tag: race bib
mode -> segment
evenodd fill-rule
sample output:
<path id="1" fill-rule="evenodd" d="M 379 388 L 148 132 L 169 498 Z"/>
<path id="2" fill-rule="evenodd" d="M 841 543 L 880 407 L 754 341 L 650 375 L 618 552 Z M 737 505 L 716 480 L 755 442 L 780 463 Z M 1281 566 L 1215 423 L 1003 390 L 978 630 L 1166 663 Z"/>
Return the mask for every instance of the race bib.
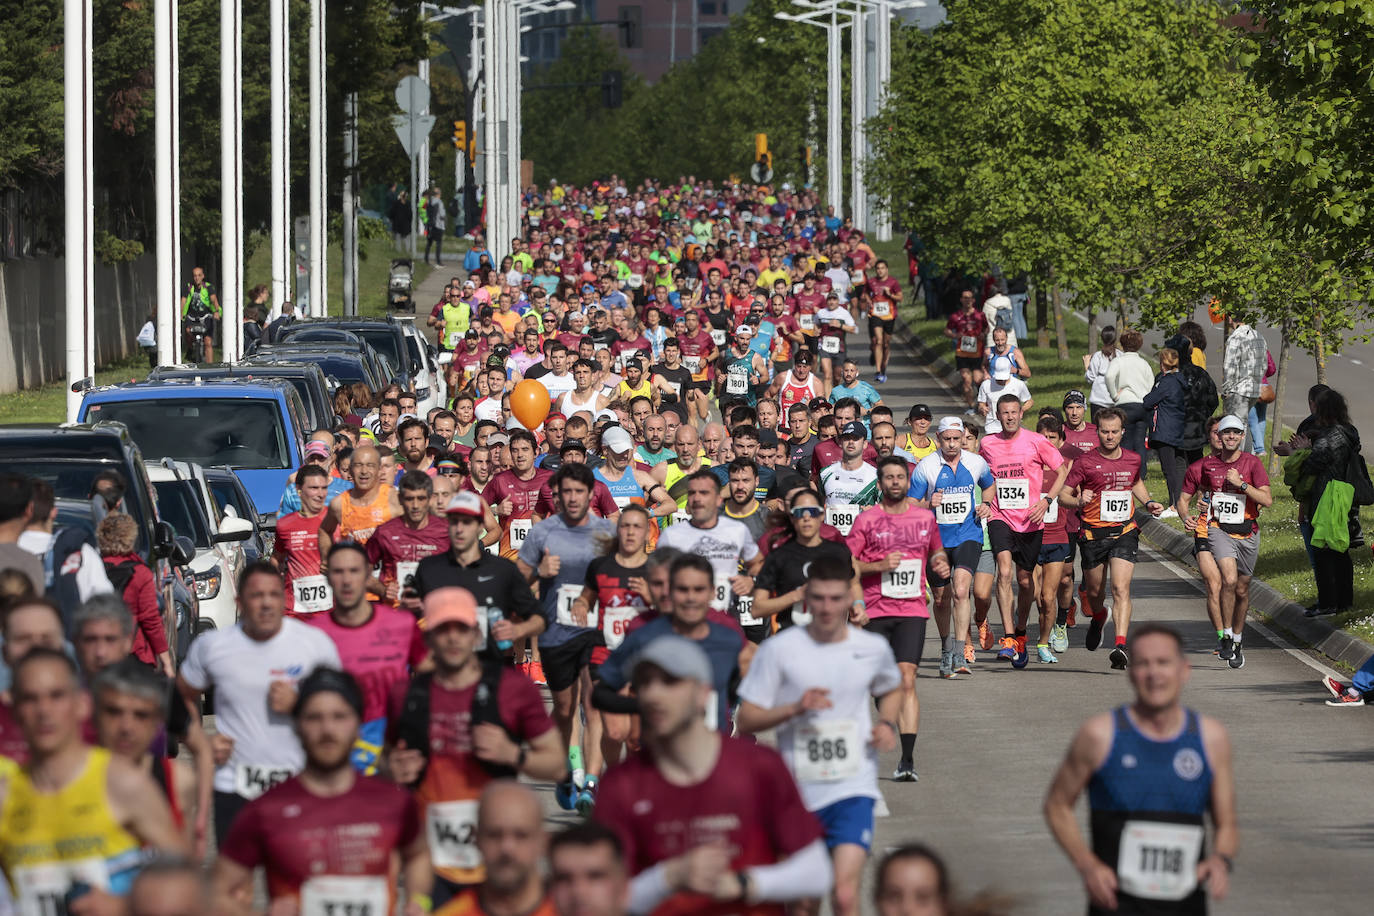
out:
<path id="1" fill-rule="evenodd" d="M 878 300 L 873 302 L 871 312 L 874 317 L 885 319 L 890 318 L 892 314 L 891 303 L 886 300 Z"/>
<path id="2" fill-rule="evenodd" d="M 301 887 L 299 911 L 300 916 L 390 916 L 390 895 L 387 879 L 382 876 L 369 875 L 349 876 L 334 876 L 325 875 L 308 878 Z"/>
<path id="3" fill-rule="evenodd" d="M 973 507 L 973 498 L 971 493 L 942 493 L 941 501 L 935 508 L 937 523 L 943 525 L 961 524 L 966 520 Z"/>
<path id="4" fill-rule="evenodd" d="M 669 382 L 669 386 L 672 388 L 674 398 L 680 400 L 682 395 L 682 384 L 677 382 Z"/>
<path id="5" fill-rule="evenodd" d="M 841 534 L 847 536 L 863 507 L 852 504 L 826 506 L 826 522 L 841 532 Z"/>
<path id="6" fill-rule="evenodd" d="M 958 348 L 961 353 L 968 354 L 976 356 L 979 350 L 979 342 L 977 338 L 972 336 L 960 336 Z"/>
<path id="7" fill-rule="evenodd" d="M 739 372 L 732 368 L 727 376 L 726 383 L 726 393 L 733 395 L 742 395 L 747 394 L 749 386 L 749 381 L 747 372 Z"/>
<path id="8" fill-rule="evenodd" d="M 706 707 L 704 713 L 704 723 L 708 729 L 714 731 L 718 729 L 719 725 L 719 696 L 718 691 L 712 690 L 709 695 Z"/>
<path id="9" fill-rule="evenodd" d="M 448 333 L 447 338 L 447 345 L 449 350 L 456 350 L 459 344 L 464 338 L 463 332 L 454 330 Z"/>
<path id="10" fill-rule="evenodd" d="M 1009 510 L 1024 510 L 1029 509 L 1030 503 L 1029 499 L 1030 483 L 1028 478 L 1007 478 L 995 480 L 996 503 L 1000 509 Z"/>
<path id="11" fill-rule="evenodd" d="M 1245 515 L 1246 497 L 1239 494 L 1224 492 L 1213 492 L 1210 503 L 1211 517 L 1220 524 L 1231 525 L 1237 525 L 1243 523 Z"/>
<path id="12" fill-rule="evenodd" d="M 633 497 L 623 496 L 613 496 L 613 501 L 617 507 L 618 510 L 623 510 L 633 502 Z"/>
<path id="13" fill-rule="evenodd" d="M 793 764 L 796 780 L 802 783 L 833 782 L 851 778 L 859 775 L 864 749 L 857 722 L 849 719 L 827 719 L 796 725 L 793 734 Z"/>
<path id="14" fill-rule="evenodd" d="M 1100 495 L 1100 502 L 1099 517 L 1102 522 L 1110 524 L 1120 524 L 1129 521 L 1132 515 L 1133 498 L 1131 491 L 1104 491 Z"/>
<path id="15" fill-rule="evenodd" d="M 634 606 L 607 607 L 601 610 L 601 627 L 606 647 L 612 650 L 620 646 L 624 639 L 628 625 L 639 616 L 642 609 Z"/>
<path id="16" fill-rule="evenodd" d="M 524 518 L 522 519 L 512 519 L 509 528 L 510 548 L 518 551 L 523 545 L 533 527 L 533 519 Z"/>
<path id="17" fill-rule="evenodd" d="M 242 797 L 251 800 L 257 798 L 273 787 L 294 776 L 294 771 L 289 768 L 277 766 L 249 764 L 238 764 L 235 768 L 235 792 Z"/>
<path id="18" fill-rule="evenodd" d="M 594 607 L 589 610 L 586 625 L 575 622 L 572 611 L 572 605 L 582 595 L 583 585 L 575 583 L 559 585 L 556 594 L 556 609 L 555 618 L 557 623 L 567 626 L 577 628 L 586 627 L 597 628 L 597 609 Z"/>
<path id="19" fill-rule="evenodd" d="M 691 519 L 690 513 L 685 510 L 679 509 L 672 514 L 671 519 L 671 523 L 688 523 Z"/>
<path id="20" fill-rule="evenodd" d="M 791 615 L 793 624 L 799 626 L 807 626 L 812 622 L 813 616 L 811 612 L 805 609 L 804 602 L 799 600 L 792 605 Z"/>
<path id="21" fill-rule="evenodd" d="M 427 806 L 426 823 L 427 836 L 432 864 L 435 868 L 472 869 L 481 866 L 481 857 L 474 843 L 478 812 L 478 800 L 467 800 L 431 803 Z"/>
<path id="22" fill-rule="evenodd" d="M 396 564 L 396 575 L 399 589 L 404 590 L 408 587 L 413 587 L 413 580 L 419 564 L 418 561 L 398 561 Z"/>
<path id="23" fill-rule="evenodd" d="M 295 612 L 316 613 L 329 610 L 333 607 L 332 591 L 324 574 L 293 579 Z"/>
<path id="24" fill-rule="evenodd" d="M 710 336 L 715 346 L 720 347 L 725 345 L 727 338 L 726 330 L 712 328 L 710 331 Z"/>
<path id="25" fill-rule="evenodd" d="M 1128 821 L 1122 829 L 1117 867 L 1120 890 L 1137 897 L 1154 900 L 1178 901 L 1188 896 L 1196 887 L 1196 869 L 1205 835 L 1202 826 L 1144 821 Z"/>
<path id="26" fill-rule="evenodd" d="M 731 583 L 728 576 L 722 576 L 717 572 L 714 581 L 714 590 L 711 604 L 712 608 L 723 612 L 728 610 L 732 593 Z"/>
<path id="27" fill-rule="evenodd" d="M 885 571 L 882 575 L 881 594 L 885 597 L 897 599 L 913 599 L 922 597 L 923 582 L 922 577 L 922 562 L 919 558 L 900 561 L 898 569 Z"/>
<path id="28" fill-rule="evenodd" d="M 644 278 L 642 274 L 636 273 L 631 273 L 627 280 L 627 283 L 630 288 L 635 289 L 641 288 L 644 284 Z"/>
<path id="29" fill-rule="evenodd" d="M 696 356 L 682 356 L 682 363 L 691 373 L 695 375 L 700 373 L 702 364 L 702 357 L 698 355 Z"/>
<path id="30" fill-rule="evenodd" d="M 736 603 L 736 607 L 740 624 L 744 627 L 762 625 L 766 620 L 753 616 L 752 611 L 754 600 L 753 595 L 747 595 L 743 596 L 739 596 Z"/>
<path id="31" fill-rule="evenodd" d="M 816 327 L 814 313 L 803 313 L 798 316 L 799 327 L 803 330 L 808 331 L 814 331 Z"/>
<path id="32" fill-rule="evenodd" d="M 840 353 L 842 342 L 838 336 L 828 336 L 820 339 L 819 348 L 820 352 L 832 355 Z"/>
<path id="33" fill-rule="evenodd" d="M 11 874 L 17 912 L 22 916 L 66 916 L 66 895 L 74 883 L 83 883 L 102 890 L 109 888 L 108 868 L 103 860 L 93 858 L 83 860 L 35 864 L 15 868 Z"/>
<path id="34" fill-rule="evenodd" d="M 1058 500 L 1051 500 L 1047 509 L 1043 517 L 1044 524 L 1052 524 L 1058 522 L 1059 512 L 1059 504 Z"/>

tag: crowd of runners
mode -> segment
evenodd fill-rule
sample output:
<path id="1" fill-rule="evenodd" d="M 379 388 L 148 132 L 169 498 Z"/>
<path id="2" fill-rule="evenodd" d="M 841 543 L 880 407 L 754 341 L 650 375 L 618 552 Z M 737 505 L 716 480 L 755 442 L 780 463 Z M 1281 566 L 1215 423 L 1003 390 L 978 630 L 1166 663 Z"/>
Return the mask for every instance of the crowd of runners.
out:
<path id="1" fill-rule="evenodd" d="M 942 414 L 884 387 L 902 286 L 855 228 L 824 213 L 809 192 L 708 184 L 627 186 L 615 181 L 527 196 L 522 236 L 476 243 L 427 320 L 446 353 L 449 402 L 421 417 L 406 390 L 345 394 L 342 424 L 314 432 L 284 500 L 272 554 L 246 566 L 238 582 L 239 625 L 196 638 L 174 682 L 131 655 L 135 623 L 117 597 L 89 600 L 71 620 L 43 596 L 10 598 L 2 627 L 12 686 L 0 714 L 0 864 L 24 916 L 268 911 L 279 916 L 601 914 L 922 914 L 1002 912 L 999 901 L 955 899 L 938 851 L 915 844 L 887 850 L 860 894 L 885 799 L 917 782 L 918 676 L 932 616 L 939 634 L 938 677 L 965 679 L 985 665 L 1054 665 L 1067 652 L 1101 652 L 1103 669 L 1125 669 L 1135 700 L 1085 722 L 1048 786 L 1047 826 L 1082 877 L 1091 912 L 1200 913 L 1226 890 L 1238 839 L 1227 731 L 1181 703 L 1190 665 L 1179 634 L 1158 624 L 1132 625 L 1131 584 L 1142 518 L 1175 508 L 1193 535 L 1220 657 L 1239 669 L 1261 511 L 1273 501 L 1263 463 L 1241 450 L 1245 419 L 1220 415 L 1173 508 L 1150 499 L 1137 453 L 1123 448 L 1126 414 L 1069 390 L 1058 405 L 1036 407 L 1018 380 L 1030 372 L 969 295 L 946 332 L 970 384 L 969 410 Z M 533 429 L 514 418 L 511 391 L 526 379 L 546 388 L 552 408 Z M 32 487 L 4 479 L 1 524 L 26 521 Z M 568 822 L 550 834 L 539 789 L 549 786 Z M 863 324 L 870 342 L 865 366 L 845 346 Z M 1074 806 L 1087 792 L 1092 834 L 1084 838 Z"/>

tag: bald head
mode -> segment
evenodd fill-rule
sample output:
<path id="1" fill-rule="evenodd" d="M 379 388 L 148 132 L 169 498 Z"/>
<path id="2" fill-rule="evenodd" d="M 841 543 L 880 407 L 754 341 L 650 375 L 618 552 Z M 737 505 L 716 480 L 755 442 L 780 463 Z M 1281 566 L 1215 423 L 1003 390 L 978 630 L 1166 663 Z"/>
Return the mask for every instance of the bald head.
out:
<path id="1" fill-rule="evenodd" d="M 547 846 L 547 837 L 543 824 L 542 806 L 537 795 L 530 788 L 511 780 L 500 780 L 488 785 L 480 798 L 476 836 L 476 844 L 486 867 L 488 886 L 503 894 L 515 894 L 521 890 L 538 888 L 542 881 L 540 866 Z"/>

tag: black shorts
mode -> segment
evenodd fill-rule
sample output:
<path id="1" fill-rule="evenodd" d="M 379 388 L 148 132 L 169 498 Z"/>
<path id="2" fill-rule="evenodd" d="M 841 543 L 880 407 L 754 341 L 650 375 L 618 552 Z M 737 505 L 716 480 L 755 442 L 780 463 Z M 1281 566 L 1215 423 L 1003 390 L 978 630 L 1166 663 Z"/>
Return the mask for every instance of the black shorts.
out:
<path id="1" fill-rule="evenodd" d="M 870 317 L 868 321 L 869 331 L 871 336 L 875 330 L 882 330 L 889 335 L 893 334 L 895 327 L 895 318 L 889 319 L 882 319 Z"/>
<path id="2" fill-rule="evenodd" d="M 955 360 L 957 370 L 969 370 L 971 371 L 983 369 L 983 360 L 979 357 L 964 357 L 956 355 Z"/>
<path id="3" fill-rule="evenodd" d="M 1043 530 L 1020 532 L 1014 531 L 1006 522 L 999 519 L 993 519 L 988 522 L 988 533 L 991 550 L 995 555 L 1003 551 L 1011 551 L 1013 561 L 1018 568 L 1025 571 L 1033 571 L 1038 564 L 1043 537 Z"/>
<path id="4" fill-rule="evenodd" d="M 1139 548 L 1139 529 L 1133 529 L 1116 537 L 1097 540 L 1081 540 L 1082 567 L 1084 571 L 1103 565 L 1110 559 L 1122 559 L 1132 563 L 1136 562 Z"/>
<path id="5" fill-rule="evenodd" d="M 943 587 L 949 584 L 954 570 L 961 568 L 971 573 L 976 570 L 982 551 L 982 544 L 980 540 L 970 540 L 951 547 L 944 547 L 951 571 L 951 577 L 943 578 L 936 576 L 927 564 L 927 581 L 931 586 L 936 588 Z"/>
<path id="6" fill-rule="evenodd" d="M 566 642 L 554 647 L 540 647 L 540 657 L 549 691 L 556 692 L 568 689 L 576 683 L 583 669 L 591 670 L 594 680 L 596 673 L 591 662 L 593 650 L 604 646 L 601 630 L 588 630 L 578 634 Z"/>
<path id="7" fill-rule="evenodd" d="M 922 653 L 928 617 L 893 616 L 872 619 L 866 624 L 865 629 L 883 637 L 888 641 L 897 662 L 919 665 Z"/>
<path id="8" fill-rule="evenodd" d="M 695 390 L 705 393 L 709 395 L 713 386 L 709 379 L 701 381 L 692 381 L 687 387 L 687 391 Z"/>
<path id="9" fill-rule="evenodd" d="M 1037 563 L 1042 566 L 1046 564 L 1072 562 L 1073 554 L 1073 545 L 1070 541 L 1060 544 L 1042 544 Z"/>
<path id="10" fill-rule="evenodd" d="M 243 808 L 247 806 L 250 800 L 236 793 L 224 792 L 214 789 L 212 803 L 216 848 L 221 848 L 226 838 L 231 825 Z"/>

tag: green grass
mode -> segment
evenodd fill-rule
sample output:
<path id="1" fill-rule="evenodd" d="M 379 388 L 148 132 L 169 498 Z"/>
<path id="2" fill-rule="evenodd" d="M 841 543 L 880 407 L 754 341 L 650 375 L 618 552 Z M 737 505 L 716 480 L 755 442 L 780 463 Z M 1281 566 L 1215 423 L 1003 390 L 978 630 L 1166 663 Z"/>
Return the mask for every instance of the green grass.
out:
<path id="1" fill-rule="evenodd" d="M 1297 523 L 1297 506 L 1279 472 L 1271 475 L 1275 504 L 1260 513 L 1261 543 L 1256 575 L 1286 598 L 1305 606 L 1316 601 L 1316 588 Z M 1064 392 L 1075 387 L 1087 391 L 1082 366 L 1082 354 L 1089 352 L 1086 323 L 1066 312 L 1066 334 L 1070 356 L 1069 360 L 1059 360 L 1056 347 L 1053 311 L 1049 315 L 1050 347 L 1027 346 L 1022 348 L 1032 375 L 1028 385 L 1036 406 L 1060 406 Z M 1329 619 L 1332 625 L 1368 642 L 1374 643 L 1374 617 L 1367 608 L 1374 607 L 1374 556 L 1367 547 L 1353 551 L 1355 610 Z M 946 340 L 942 335 L 944 322 L 924 320 L 924 306 L 904 305 L 899 312 L 917 338 L 933 343 L 938 352 L 946 350 Z M 1147 485 L 1153 497 L 1167 504 L 1167 487 L 1156 461 L 1149 464 Z M 1367 538 L 1374 544 L 1374 507 L 1363 509 L 1360 519 Z M 1182 520 L 1168 519 L 1163 522 L 1183 532 Z M 1033 302 L 1027 317 L 1034 337 Z M 879 252 L 895 264 L 894 254 Z"/>
<path id="2" fill-rule="evenodd" d="M 38 387 L 9 394 L 0 399 L 0 424 L 43 423 L 60 423 L 66 420 L 66 385 L 63 381 L 50 383 Z M 147 371 L 147 358 L 140 352 L 97 371 L 95 378 L 96 385 L 104 385 L 144 378 Z"/>

